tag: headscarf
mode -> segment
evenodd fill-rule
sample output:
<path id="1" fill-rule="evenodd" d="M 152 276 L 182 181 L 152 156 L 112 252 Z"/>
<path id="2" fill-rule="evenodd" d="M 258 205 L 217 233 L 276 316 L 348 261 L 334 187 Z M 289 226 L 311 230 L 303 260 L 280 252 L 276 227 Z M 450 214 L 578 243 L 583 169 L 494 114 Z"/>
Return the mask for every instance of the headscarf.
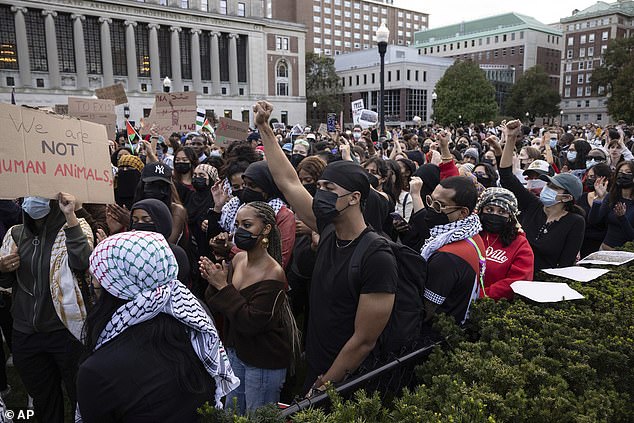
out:
<path id="1" fill-rule="evenodd" d="M 517 200 L 514 194 L 510 191 L 504 188 L 494 187 L 485 189 L 476 206 L 476 210 L 479 211 L 487 205 L 494 205 L 502 208 L 511 215 L 515 216 L 519 213 Z"/>
<path id="2" fill-rule="evenodd" d="M 243 178 L 246 177 L 250 178 L 258 187 L 268 194 L 269 198 L 278 198 L 282 199 L 284 198 L 274 181 L 271 173 L 268 167 L 268 163 L 265 161 L 259 161 L 250 164 L 243 174 Z"/>
<path id="3" fill-rule="evenodd" d="M 140 158 L 137 156 L 128 154 L 120 157 L 118 161 L 118 167 L 125 166 L 135 168 L 138 172 L 142 172 L 144 165 Z"/>
<path id="4" fill-rule="evenodd" d="M 173 226 L 173 221 L 171 212 L 167 206 L 162 201 L 153 198 L 141 200 L 133 204 L 131 208 L 131 214 L 135 209 L 140 209 L 146 211 L 156 226 L 157 232 L 163 235 L 167 239 L 170 237 Z"/>
<path id="5" fill-rule="evenodd" d="M 218 170 L 215 167 L 208 164 L 200 164 L 195 168 L 194 172 L 203 172 L 207 174 L 209 178 L 209 182 L 210 188 L 219 178 L 218 174 Z"/>
<path id="6" fill-rule="evenodd" d="M 423 186 L 421 192 L 422 197 L 424 199 L 426 195 L 430 195 L 434 190 L 440 181 L 440 169 L 438 166 L 428 163 L 422 165 L 414 172 L 412 176 L 420 177 L 423 182 Z"/>
<path id="7" fill-rule="evenodd" d="M 176 259 L 164 237 L 160 234 L 151 232 L 135 231 L 116 234 L 99 243 L 90 257 L 90 270 L 104 289 L 114 296 L 129 301 L 117 310 L 98 338 L 96 350 L 132 326 L 152 319 L 160 313 L 165 313 L 172 316 L 188 328 L 192 345 L 194 350 L 209 374 L 213 377 L 216 383 L 215 401 L 217 407 L 221 407 L 221 398 L 240 385 L 240 381 L 234 374 L 213 322 L 191 292 L 176 278 L 178 270 Z"/>

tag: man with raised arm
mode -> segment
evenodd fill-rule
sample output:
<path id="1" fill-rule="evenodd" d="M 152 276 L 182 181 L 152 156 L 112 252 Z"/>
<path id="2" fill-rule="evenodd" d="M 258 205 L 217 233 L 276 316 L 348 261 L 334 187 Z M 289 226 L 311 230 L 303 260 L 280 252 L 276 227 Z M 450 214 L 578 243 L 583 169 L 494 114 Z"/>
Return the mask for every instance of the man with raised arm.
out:
<path id="1" fill-rule="evenodd" d="M 306 355 L 308 366 L 304 392 L 321 389 L 326 382 L 339 382 L 365 362 L 369 364 L 377 357 L 377 342 L 389 319 L 392 311 L 398 279 L 396 261 L 387 243 L 376 243 L 364 253 L 361 263 L 360 276 L 352 283 L 348 278 L 349 262 L 362 236 L 372 230 L 364 222 L 362 210 L 371 189 L 365 170 L 352 162 L 342 161 L 329 164 L 317 184 L 318 188 L 314 198 L 304 189 L 292 165 L 280 147 L 274 134 L 268 123 L 273 108 L 270 103 L 259 101 L 254 107 L 255 121 L 260 133 L 271 172 L 276 184 L 300 219 L 320 236 L 310 294 L 310 310 L 307 333 Z"/>

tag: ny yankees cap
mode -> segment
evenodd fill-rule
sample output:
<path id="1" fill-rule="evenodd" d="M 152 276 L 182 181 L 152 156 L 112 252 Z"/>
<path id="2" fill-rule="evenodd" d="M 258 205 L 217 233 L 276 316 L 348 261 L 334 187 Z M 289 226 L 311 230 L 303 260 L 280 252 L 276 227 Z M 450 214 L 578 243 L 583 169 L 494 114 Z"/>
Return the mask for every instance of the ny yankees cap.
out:
<path id="1" fill-rule="evenodd" d="M 146 165 L 143 170 L 141 176 L 141 180 L 144 182 L 163 181 L 172 184 L 172 169 L 168 166 L 162 163 L 158 162 L 154 162 Z"/>

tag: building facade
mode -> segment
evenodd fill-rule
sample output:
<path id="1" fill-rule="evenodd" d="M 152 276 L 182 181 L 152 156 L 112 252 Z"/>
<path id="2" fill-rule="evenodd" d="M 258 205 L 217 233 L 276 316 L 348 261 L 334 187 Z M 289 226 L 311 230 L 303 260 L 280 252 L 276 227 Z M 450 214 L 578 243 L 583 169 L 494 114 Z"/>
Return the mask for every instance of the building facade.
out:
<path id="1" fill-rule="evenodd" d="M 384 100 L 386 125 L 414 125 L 413 116 L 419 116 L 423 122 L 429 123 L 433 114 L 432 95 L 435 85 L 453 63 L 453 59 L 436 57 L 420 56 L 415 48 L 403 46 L 388 45 L 385 60 L 384 74 L 385 82 Z M 380 61 L 377 49 L 338 56 L 335 59 L 335 66 L 342 83 L 344 96 L 343 100 L 345 121 L 352 122 L 351 102 L 363 98 L 365 109 L 379 112 L 380 82 Z"/>
<path id="2" fill-rule="evenodd" d="M 365 0 L 267 0 L 267 13 L 270 18 L 300 23 L 308 28 L 306 39 L 306 51 L 331 56 L 357 51 L 370 49 L 376 46 L 375 32 L 384 20 L 390 31 L 390 38 L 389 43 L 399 45 L 410 45 L 414 40 L 414 32 L 428 28 L 429 15 L 424 13 L 395 7 L 392 0 L 381 1 Z"/>
<path id="3" fill-rule="evenodd" d="M 86 0 L 27 1 L 0 2 L 0 92 L 9 93 L 15 87 L 17 103 L 35 106 L 50 106 L 67 103 L 67 96 L 92 96 L 96 88 L 122 83 L 126 88 L 132 121 L 148 115 L 156 93 L 163 91 L 163 79 L 167 76 L 171 81 L 171 91 L 196 91 L 199 105 L 214 114 L 252 123 L 251 105 L 258 99 L 266 99 L 275 104 L 274 118 L 291 123 L 305 123 L 305 28 L 301 25 L 267 19 L 263 2 L 256 0 L 231 1 L 217 0 L 96 1 Z M 123 107 L 117 107 L 119 128 L 123 123 Z"/>
<path id="4" fill-rule="evenodd" d="M 561 20 L 565 45 L 562 57 L 561 106 L 563 113 L 562 120 L 564 124 L 579 124 L 596 123 L 600 125 L 604 125 L 611 122 L 607 109 L 607 98 L 603 89 L 593 90 L 591 84 L 592 71 L 602 64 L 602 56 L 610 40 L 632 36 L 634 32 L 634 1 L 620 1 L 612 4 L 600 2 L 582 11 L 575 10 L 572 15 Z"/>
<path id="5" fill-rule="evenodd" d="M 512 85 L 523 72 L 536 65 L 541 65 L 548 74 L 553 87 L 558 89 L 560 77 L 560 60 L 563 47 L 562 32 L 552 27 L 543 24 L 533 18 L 513 13 L 509 13 L 415 33 L 414 46 L 421 55 L 432 57 L 448 57 L 460 60 L 470 60 L 480 65 L 496 88 L 498 103 L 503 110 L 504 98 Z"/>

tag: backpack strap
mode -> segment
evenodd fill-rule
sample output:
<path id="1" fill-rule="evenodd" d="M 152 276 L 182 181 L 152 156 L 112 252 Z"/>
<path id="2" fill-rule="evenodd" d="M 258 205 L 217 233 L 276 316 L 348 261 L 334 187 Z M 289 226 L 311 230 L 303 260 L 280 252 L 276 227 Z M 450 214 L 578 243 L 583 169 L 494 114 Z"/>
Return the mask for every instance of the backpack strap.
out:
<path id="1" fill-rule="evenodd" d="M 478 256 L 479 264 L 480 264 L 479 269 L 478 276 L 480 288 L 484 296 L 486 297 L 484 286 L 484 278 L 486 267 L 486 257 L 482 253 L 480 249 L 477 244 L 471 236 L 465 240 L 468 242 L 474 247 Z"/>
<path id="2" fill-rule="evenodd" d="M 357 296 L 360 295 L 356 292 L 355 287 L 357 282 L 360 278 L 361 272 L 361 265 L 366 252 L 369 251 L 369 247 L 379 240 L 384 239 L 382 236 L 373 231 L 367 231 L 366 233 L 362 234 L 358 244 L 356 246 L 349 263 L 348 274 L 348 282 L 350 291 L 353 296 Z"/>

